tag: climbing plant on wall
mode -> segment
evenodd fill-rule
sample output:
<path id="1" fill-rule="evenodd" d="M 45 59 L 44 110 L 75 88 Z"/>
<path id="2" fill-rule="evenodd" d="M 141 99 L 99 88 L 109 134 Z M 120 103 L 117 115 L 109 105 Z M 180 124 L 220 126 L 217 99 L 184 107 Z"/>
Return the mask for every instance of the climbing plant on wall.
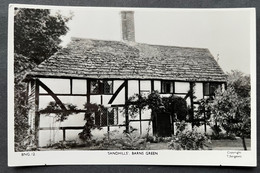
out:
<path id="1" fill-rule="evenodd" d="M 161 97 L 158 91 L 153 91 L 147 96 L 145 96 L 141 94 L 136 94 L 128 99 L 126 103 L 128 104 L 126 104 L 128 108 L 129 116 L 135 117 L 138 112 L 143 110 L 148 109 L 152 110 L 150 122 L 149 120 L 149 127 L 151 124 L 152 119 L 153 121 L 155 114 L 161 112 L 165 112 L 170 113 L 173 118 L 177 121 L 187 120 L 186 119 L 188 113 L 188 109 L 187 104 L 185 99 L 181 97 L 172 96 L 168 97 Z M 147 137 L 149 132 L 148 130 L 147 135 Z"/>
<path id="2" fill-rule="evenodd" d="M 84 119 L 86 122 L 83 128 L 83 131 L 79 133 L 79 138 L 85 141 L 91 140 L 92 136 L 91 130 L 92 131 L 94 129 L 101 129 L 100 125 L 94 122 L 95 120 L 94 114 L 95 115 L 99 114 L 100 116 L 102 113 L 102 109 L 105 108 L 101 105 L 94 104 L 90 103 L 86 103 L 84 106 L 86 110 L 84 117 Z"/>

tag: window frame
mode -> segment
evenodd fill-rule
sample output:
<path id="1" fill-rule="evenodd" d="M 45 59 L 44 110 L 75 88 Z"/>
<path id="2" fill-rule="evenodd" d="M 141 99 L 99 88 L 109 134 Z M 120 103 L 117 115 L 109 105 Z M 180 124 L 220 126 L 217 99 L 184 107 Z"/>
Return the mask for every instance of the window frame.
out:
<path id="1" fill-rule="evenodd" d="M 174 94 L 175 92 L 175 85 L 174 81 L 170 80 L 161 80 L 161 94 Z M 166 91 L 163 92 L 164 89 L 165 91 L 164 83 L 165 85 L 165 83 L 169 83 L 170 85 L 170 92 L 166 92 Z M 171 88 L 172 89 L 172 93 L 171 90 Z M 172 85 L 172 88 L 171 87 Z"/>
<path id="2" fill-rule="evenodd" d="M 104 111 L 100 112 L 99 111 L 94 113 L 94 124 L 100 127 L 111 126 L 117 126 L 119 121 L 118 120 L 118 107 L 110 107 L 108 108 L 104 108 Z M 114 119 L 113 120 L 113 123 L 109 123 L 112 122 L 110 119 Z M 112 109 L 111 113 L 110 111 L 109 113 L 109 109 Z M 107 117 L 107 113 L 108 111 L 108 115 Z M 112 115 L 114 116 L 111 116 Z"/>
<path id="3" fill-rule="evenodd" d="M 106 79 L 102 80 L 90 80 L 90 94 L 93 95 L 113 95 L 113 92 L 114 80 L 109 80 Z M 105 92 L 105 90 L 104 83 L 109 81 L 113 82 L 111 84 L 111 92 Z M 94 93 L 92 90 L 92 82 L 97 82 L 98 86 L 97 85 L 98 89 L 97 89 L 98 91 Z"/>
<path id="4" fill-rule="evenodd" d="M 222 85 L 221 87 L 222 83 L 216 82 L 204 82 L 203 85 L 203 96 L 214 96 L 215 92 L 217 89 L 222 87 Z M 207 86 L 208 88 L 208 93 L 206 93 L 206 85 L 209 85 Z"/>

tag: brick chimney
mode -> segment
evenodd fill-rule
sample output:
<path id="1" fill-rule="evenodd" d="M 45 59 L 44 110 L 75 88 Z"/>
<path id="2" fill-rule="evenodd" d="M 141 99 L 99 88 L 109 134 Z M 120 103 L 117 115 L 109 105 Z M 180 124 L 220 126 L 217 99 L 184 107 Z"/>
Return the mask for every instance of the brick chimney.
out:
<path id="1" fill-rule="evenodd" d="M 122 39 L 123 41 L 127 41 L 134 42 L 135 40 L 135 34 L 134 17 L 134 12 L 132 11 L 121 11 L 121 15 L 122 29 Z"/>

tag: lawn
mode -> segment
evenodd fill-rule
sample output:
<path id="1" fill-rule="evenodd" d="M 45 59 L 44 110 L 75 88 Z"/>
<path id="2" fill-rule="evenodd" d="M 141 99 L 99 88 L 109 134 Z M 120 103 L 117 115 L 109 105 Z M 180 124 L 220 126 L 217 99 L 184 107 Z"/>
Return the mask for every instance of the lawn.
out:
<path id="1" fill-rule="evenodd" d="M 227 139 L 217 140 L 212 140 L 211 143 L 208 144 L 208 148 L 205 148 L 205 150 L 245 150 L 243 149 L 242 140 L 239 138 L 238 138 L 234 140 Z M 168 150 L 168 143 L 166 142 L 160 142 L 156 143 L 147 143 L 147 145 L 146 149 L 149 150 Z M 98 148 L 94 146 L 90 146 L 92 147 L 79 147 L 67 148 L 63 150 L 97 150 Z M 41 151 L 60 150 L 62 149 L 54 148 L 40 148 L 40 152 Z M 251 141 L 250 139 L 246 139 L 246 145 L 248 150 L 250 150 L 251 145 Z M 113 150 L 117 150 L 119 149 L 113 148 Z"/>
<path id="2" fill-rule="evenodd" d="M 240 138 L 235 139 L 237 140 L 227 140 L 229 139 L 221 140 L 212 140 L 212 144 L 209 146 L 213 149 L 211 150 L 233 150 L 231 149 L 236 150 L 243 150 L 243 148 L 242 139 Z M 246 141 L 246 145 L 248 150 L 250 150 L 251 146 L 251 139 L 245 139 Z"/>
<path id="3" fill-rule="evenodd" d="M 209 148 L 207 149 L 212 150 L 244 150 L 243 147 L 242 140 L 239 138 L 238 138 L 234 140 L 225 139 L 219 140 L 211 140 L 211 143 L 208 144 Z M 153 150 L 159 150 L 164 149 L 162 150 L 168 149 L 167 144 L 167 143 L 162 142 L 160 143 L 153 143 L 149 144 L 150 149 Z M 251 141 L 250 139 L 246 139 L 246 145 L 248 150 L 250 150 L 251 145 Z"/>

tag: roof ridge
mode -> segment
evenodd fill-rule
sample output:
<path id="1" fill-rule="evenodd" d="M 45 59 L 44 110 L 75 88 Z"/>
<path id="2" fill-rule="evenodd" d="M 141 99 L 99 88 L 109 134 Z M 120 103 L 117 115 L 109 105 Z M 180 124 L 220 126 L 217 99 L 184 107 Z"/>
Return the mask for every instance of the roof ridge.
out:
<path id="1" fill-rule="evenodd" d="M 131 46 L 134 45 L 138 44 L 139 45 L 157 46 L 168 47 L 181 48 L 194 49 L 209 50 L 208 48 L 195 47 L 183 46 L 175 46 L 171 45 L 155 44 L 148 43 L 138 42 L 133 42 L 118 40 L 107 40 L 97 39 L 91 38 L 75 37 L 71 37 L 71 41 L 75 41 L 80 40 L 84 41 L 84 40 L 88 41 L 86 40 L 93 41 L 97 41 L 112 42 L 124 43 Z"/>

